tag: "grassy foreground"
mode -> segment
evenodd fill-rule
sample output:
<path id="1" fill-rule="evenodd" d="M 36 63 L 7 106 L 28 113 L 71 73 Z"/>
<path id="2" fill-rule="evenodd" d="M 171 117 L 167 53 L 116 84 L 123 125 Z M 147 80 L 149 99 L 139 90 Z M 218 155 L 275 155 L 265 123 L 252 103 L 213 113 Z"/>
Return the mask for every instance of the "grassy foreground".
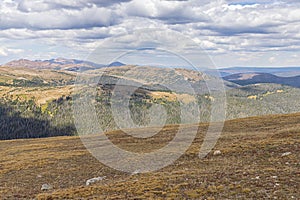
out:
<path id="1" fill-rule="evenodd" d="M 203 138 L 203 131 L 208 127 L 204 124 L 199 126 L 199 132 L 194 142 L 184 155 L 172 165 L 155 172 L 143 174 L 130 174 L 119 172 L 100 163 L 85 149 L 78 137 L 56 137 L 52 138 L 0 141 L 0 199 L 300 199 L 300 114 L 283 115 L 258 117 L 226 121 L 222 135 L 214 149 L 222 151 L 221 155 L 213 155 L 212 151 L 205 159 L 199 159 L 198 154 Z M 131 151 L 146 152 L 164 146 L 173 136 L 177 126 L 168 126 L 158 136 L 147 139 L 134 139 L 127 136 L 118 131 L 108 133 L 111 140 L 123 148 Z M 84 186 L 87 179 L 100 176 L 107 176 L 104 180 L 89 186 Z M 52 185 L 53 189 L 45 192 L 41 192 L 41 186 L 46 183 Z M 281 155 L 290 151 L 289 155 L 283 156 Z"/>

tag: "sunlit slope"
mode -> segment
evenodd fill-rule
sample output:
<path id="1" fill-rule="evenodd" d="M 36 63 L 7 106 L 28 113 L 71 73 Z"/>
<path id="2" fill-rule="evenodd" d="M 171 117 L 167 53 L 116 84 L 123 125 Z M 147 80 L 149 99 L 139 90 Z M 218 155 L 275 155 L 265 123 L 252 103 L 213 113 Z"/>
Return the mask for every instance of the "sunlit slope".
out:
<path id="1" fill-rule="evenodd" d="M 76 77 L 74 72 L 68 72 L 59 70 L 41 69 L 34 69 L 23 67 L 15 67 L 1 66 L 0 69 L 0 85 L 4 86 L 19 87 L 42 86 L 47 86 L 52 85 L 50 86 L 64 85 L 73 84 L 75 77 Z"/>

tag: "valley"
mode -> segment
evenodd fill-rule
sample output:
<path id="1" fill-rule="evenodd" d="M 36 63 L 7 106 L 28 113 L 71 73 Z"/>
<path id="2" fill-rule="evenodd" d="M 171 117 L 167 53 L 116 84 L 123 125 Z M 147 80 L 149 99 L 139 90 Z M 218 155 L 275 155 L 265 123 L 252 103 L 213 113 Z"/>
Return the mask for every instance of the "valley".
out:
<path id="1" fill-rule="evenodd" d="M 300 89 L 295 86 L 274 83 L 269 79 L 262 79 L 251 83 L 252 74 L 245 74 L 246 79 L 241 81 L 249 81 L 243 83 L 224 77 L 224 90 L 215 86 L 219 79 L 201 72 L 180 68 L 170 68 L 128 65 L 118 62 L 112 63 L 111 65 L 97 64 L 85 61 L 59 58 L 45 61 L 31 61 L 22 59 L 10 62 L 0 67 L 0 94 L 1 98 L 0 105 L 2 112 L 0 119 L 1 126 L 0 139 L 34 138 L 64 135 L 77 135 L 73 115 L 73 101 L 83 93 L 92 95 L 97 114 L 102 120 L 101 126 L 103 130 L 119 130 L 114 120 L 111 111 L 111 98 L 114 94 L 115 84 L 125 84 L 123 88 L 117 88 L 124 91 L 119 94 L 124 95 L 131 90 L 135 91 L 129 96 L 131 112 L 134 122 L 141 125 L 149 123 L 148 113 L 151 106 L 156 104 L 162 106 L 167 112 L 166 124 L 175 124 L 180 123 L 180 105 L 186 105 L 192 107 L 196 103 L 201 109 L 201 123 L 209 120 L 211 106 L 222 91 L 226 93 L 226 120 L 273 114 L 286 114 L 300 112 L 300 104 L 298 100 L 300 96 Z M 91 84 L 91 86 L 78 86 L 81 81 Z M 78 68 L 77 72 L 73 71 L 74 66 Z M 240 77 L 234 74 L 229 77 Z M 209 88 L 207 84 L 214 85 Z M 130 89 L 129 85 L 135 86 Z M 18 125 L 18 128 L 11 128 Z"/>

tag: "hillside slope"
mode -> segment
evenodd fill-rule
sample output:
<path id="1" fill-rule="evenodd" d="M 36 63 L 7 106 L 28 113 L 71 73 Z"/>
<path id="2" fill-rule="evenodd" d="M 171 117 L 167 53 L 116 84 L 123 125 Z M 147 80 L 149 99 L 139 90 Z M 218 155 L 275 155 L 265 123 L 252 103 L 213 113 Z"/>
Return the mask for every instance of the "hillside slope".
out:
<path id="1" fill-rule="evenodd" d="M 53 86 L 62 85 L 69 85 L 74 83 L 74 78 L 75 80 L 76 74 L 73 72 L 69 72 L 60 70 L 40 69 L 35 69 L 23 67 L 19 67 L 15 68 L 10 66 L 1 66 L 0 69 L 0 86 L 24 87 L 35 86 L 44 86 L 55 85 Z"/>
<path id="2" fill-rule="evenodd" d="M 248 117 L 253 116 L 257 116 L 273 114 L 284 114 L 300 112 L 300 104 L 299 100 L 300 96 L 300 89 L 288 86 L 276 84 L 265 83 L 263 84 L 258 84 L 248 85 L 226 91 L 227 101 L 227 119 L 232 119 Z"/>
<path id="3" fill-rule="evenodd" d="M 120 172 L 105 166 L 92 157 L 82 144 L 78 137 L 60 137 L 39 139 L 0 141 L 0 199 L 28 199 L 36 197 L 36 199 L 297 199 L 300 195 L 299 189 L 300 185 L 300 114 L 257 117 L 228 121 L 225 125 L 222 135 L 214 149 L 220 150 L 223 154 L 215 156 L 211 153 L 203 159 L 199 159 L 198 152 L 203 139 L 203 131 L 207 128 L 205 124 L 199 126 L 199 132 L 193 144 L 183 156 L 170 166 L 152 173 L 132 175 Z M 160 137 L 154 137 L 144 140 L 131 138 L 118 131 L 107 133 L 111 140 L 116 144 L 129 151 L 140 152 L 147 152 L 165 145 L 176 130 L 176 126 L 168 126 L 160 133 Z M 86 180 L 94 177 L 107 176 L 104 180 L 90 186 L 85 186 Z M 53 189 L 43 193 L 40 187 L 45 183 L 53 185 Z M 285 152 L 291 153 L 283 157 Z M 188 132 L 189 127 L 185 127 Z"/>

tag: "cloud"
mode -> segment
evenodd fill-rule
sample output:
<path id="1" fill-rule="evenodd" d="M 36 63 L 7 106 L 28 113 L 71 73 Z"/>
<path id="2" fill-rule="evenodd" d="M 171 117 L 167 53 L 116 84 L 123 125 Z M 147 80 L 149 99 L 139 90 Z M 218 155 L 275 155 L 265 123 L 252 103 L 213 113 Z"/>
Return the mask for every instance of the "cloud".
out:
<path id="1" fill-rule="evenodd" d="M 83 8 L 96 6 L 99 7 L 106 7 L 125 2 L 128 2 L 132 0 L 78 0 L 74 1 L 66 0 L 42 0 L 38 1 L 26 0 L 22 0 L 17 4 L 17 9 L 23 12 L 40 12 L 52 10 L 59 10 L 66 9 L 71 10 L 73 9 L 78 10 L 82 10 Z"/>
<path id="2" fill-rule="evenodd" d="M 108 6 L 111 6 L 117 4 L 129 2 L 132 0 L 91 0 L 91 3 L 93 3 L 99 6 L 106 6 L 104 7 Z"/>
<path id="3" fill-rule="evenodd" d="M 276 28 L 287 23 L 292 20 L 299 21 L 299 16 L 292 16 L 288 17 L 286 16 L 287 8 L 282 8 L 281 6 L 273 5 L 274 6 L 266 5 L 259 5 L 257 4 L 249 6 L 240 6 L 223 4 L 221 7 L 214 7 L 206 13 L 210 16 L 211 22 L 199 27 L 200 28 L 208 29 L 222 35 L 228 36 L 232 35 L 241 34 L 255 33 L 260 34 L 267 34 L 271 33 L 276 32 Z"/>
<path id="4" fill-rule="evenodd" d="M 0 56 L 4 56 L 5 57 L 9 55 L 10 54 L 18 54 L 24 52 L 24 50 L 22 49 L 17 49 L 4 47 L 0 47 Z"/>
<path id="5" fill-rule="evenodd" d="M 249 62 L 257 57 L 260 63 L 264 60 L 269 63 L 268 59 L 274 55 L 267 52 L 294 52 L 300 51 L 300 2 L 295 0 L 260 0 L 251 0 L 247 1 L 237 0 L 186 0 L 182 1 L 178 0 L 79 0 L 72 1 L 65 0 L 3 0 L 0 5 L 0 40 L 3 46 L 15 48 L 0 48 L 0 55 L 4 56 L 15 53 L 7 49 L 20 49 L 48 47 L 64 46 L 87 54 L 108 40 L 112 40 L 123 35 L 134 33 L 135 30 L 144 28 L 169 29 L 177 31 L 186 36 L 191 38 L 212 56 L 222 56 L 239 61 Z M 142 38 L 136 38 L 128 36 L 123 38 L 121 45 L 130 48 L 135 48 L 155 45 L 155 40 L 151 43 L 142 43 Z M 264 59 L 259 57 L 259 53 L 263 53 Z M 174 37 L 174 45 L 178 41 Z M 280 60 L 276 59 L 274 64 Z M 39 46 L 35 46 L 38 42 Z"/>
<path id="6" fill-rule="evenodd" d="M 93 6 L 89 8 L 87 7 L 80 10 L 52 10 L 46 11 L 42 13 L 39 12 L 25 13 L 17 11 L 13 12 L 9 12 L 1 16 L 0 21 L 0 29 L 23 28 L 35 30 L 44 29 L 73 29 L 86 28 L 99 27 L 110 26 L 114 24 L 118 23 L 118 19 L 113 11 L 109 9 L 100 7 Z"/>
<path id="7" fill-rule="evenodd" d="M 256 0 L 246 0 L 248 1 L 242 0 L 226 0 L 228 4 L 233 5 L 246 5 L 263 4 L 292 4 L 299 3 L 299 1 L 297 0 L 258 0 L 260 1 Z"/>
<path id="8" fill-rule="evenodd" d="M 8 55 L 6 51 L 7 50 L 1 47 L 0 48 L 0 56 L 7 56 Z"/>
<path id="9" fill-rule="evenodd" d="M 129 16 L 135 16 L 148 18 L 153 19 L 161 20 L 169 24 L 181 24 L 195 22 L 204 21 L 208 20 L 206 17 L 197 7 L 189 6 L 190 2 L 186 1 L 171 1 L 149 0 L 142 1 L 138 0 L 134 0 L 126 4 L 121 7 L 121 11 Z"/>
<path id="10" fill-rule="evenodd" d="M 270 63 L 274 63 L 274 62 L 276 59 L 276 57 L 270 57 L 269 60 Z"/>

